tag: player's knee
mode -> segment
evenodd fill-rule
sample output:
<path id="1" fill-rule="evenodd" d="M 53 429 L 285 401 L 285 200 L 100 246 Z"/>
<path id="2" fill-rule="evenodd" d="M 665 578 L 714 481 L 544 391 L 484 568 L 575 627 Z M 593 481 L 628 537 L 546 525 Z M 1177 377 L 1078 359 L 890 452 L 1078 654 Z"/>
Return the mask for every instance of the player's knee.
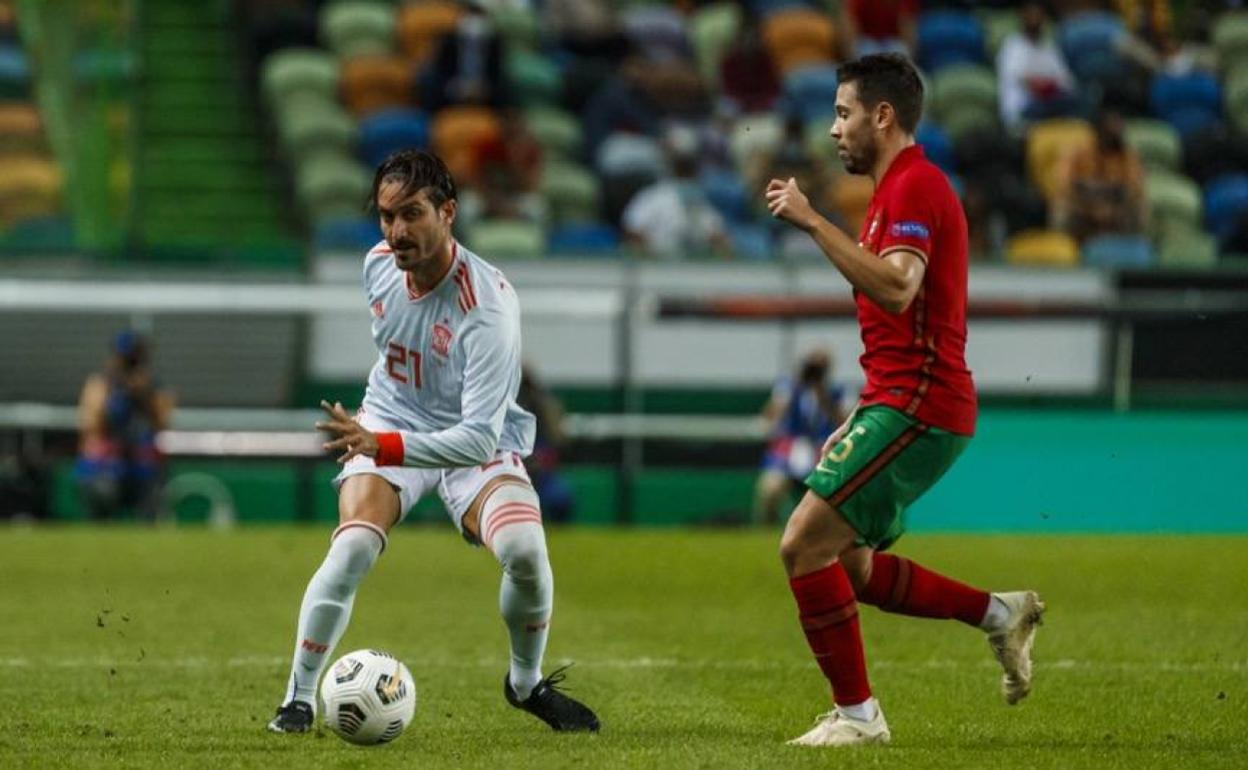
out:
<path id="1" fill-rule="evenodd" d="M 505 573 L 515 580 L 523 582 L 532 582 L 540 579 L 549 572 L 549 562 L 541 525 L 531 524 L 508 525 L 495 539 L 495 553 Z"/>
<path id="2" fill-rule="evenodd" d="M 352 521 L 340 525 L 333 534 L 330 548 L 324 567 L 326 580 L 352 588 L 373 566 L 386 544 L 386 533 L 379 527 L 368 522 Z"/>
<path id="3" fill-rule="evenodd" d="M 791 529 L 786 528 L 780 542 L 779 553 L 781 560 L 787 572 L 792 573 L 795 567 L 805 554 L 807 549 L 801 537 Z"/>
<path id="4" fill-rule="evenodd" d="M 485 545 L 492 550 L 506 574 L 516 580 L 534 581 L 549 573 L 548 558 L 538 499 L 532 486 L 508 483 L 498 487 L 491 492 L 482 506 L 480 522 L 481 538 Z"/>
<path id="5" fill-rule="evenodd" d="M 870 582 L 871 574 L 871 564 L 870 560 L 860 561 L 843 560 L 842 564 L 850 581 L 855 594 L 861 598 L 864 590 Z"/>

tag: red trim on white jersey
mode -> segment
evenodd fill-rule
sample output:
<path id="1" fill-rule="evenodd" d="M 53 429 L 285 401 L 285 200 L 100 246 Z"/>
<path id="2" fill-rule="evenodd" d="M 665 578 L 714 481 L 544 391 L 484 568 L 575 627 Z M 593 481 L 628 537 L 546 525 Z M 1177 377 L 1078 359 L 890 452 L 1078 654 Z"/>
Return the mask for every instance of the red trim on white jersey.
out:
<path id="1" fill-rule="evenodd" d="M 459 287 L 458 303 L 461 311 L 467 313 L 477 306 L 477 300 L 469 269 L 466 263 L 461 262 L 455 271 L 454 278 Z"/>
<path id="2" fill-rule="evenodd" d="M 451 276 L 455 273 L 457 263 L 459 263 L 458 254 L 458 242 L 452 239 L 451 244 L 452 248 L 451 253 L 452 258 L 450 266 L 447 271 L 437 282 L 432 288 L 425 292 L 421 292 L 416 288 L 412 282 L 412 273 L 404 271 L 404 281 L 410 301 L 418 301 L 433 293 L 444 284 L 447 278 Z"/>

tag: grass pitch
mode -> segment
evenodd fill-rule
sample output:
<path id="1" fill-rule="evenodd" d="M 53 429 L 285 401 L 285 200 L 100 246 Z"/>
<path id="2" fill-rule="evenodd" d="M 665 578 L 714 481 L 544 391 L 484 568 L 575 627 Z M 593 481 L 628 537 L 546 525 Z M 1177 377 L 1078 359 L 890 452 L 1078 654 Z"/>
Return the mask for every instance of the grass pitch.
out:
<path id="1" fill-rule="evenodd" d="M 447 527 L 399 530 L 357 599 L 353 622 L 337 653 L 365 646 L 389 649 L 409 663 L 421 699 L 413 726 L 394 743 L 380 748 L 351 747 L 324 730 L 306 736 L 274 736 L 262 731 L 283 690 L 301 590 L 324 553 L 328 531 L 285 528 L 234 531 L 51 528 L 0 532 L 0 767 L 406 768 L 821 767 L 1228 767 L 1248 764 L 1248 538 L 907 536 L 897 550 L 933 568 L 991 588 L 1035 587 L 1051 607 L 1037 641 L 1036 690 L 1021 706 L 1006 707 L 997 693 L 999 674 L 980 633 L 957 624 L 890 616 L 865 607 L 863 622 L 873 683 L 894 732 L 891 746 L 838 752 L 785 747 L 829 702 L 826 688 L 806 648 L 776 555 L 776 532 L 559 530 L 550 535 L 557 587 L 549 664 L 575 660 L 568 683 L 604 720 L 601 736 L 561 736 L 504 703 L 500 686 L 506 663 L 506 634 L 497 614 L 497 568 L 487 553 L 467 547 Z"/>

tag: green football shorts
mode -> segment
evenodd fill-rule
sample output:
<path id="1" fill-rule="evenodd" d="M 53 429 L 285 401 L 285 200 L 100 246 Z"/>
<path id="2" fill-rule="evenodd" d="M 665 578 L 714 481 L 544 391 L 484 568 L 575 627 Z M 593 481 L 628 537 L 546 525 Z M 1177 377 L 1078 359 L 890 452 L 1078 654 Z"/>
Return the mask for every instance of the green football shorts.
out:
<path id="1" fill-rule="evenodd" d="M 891 407 L 876 405 L 860 409 L 854 416 L 842 439 L 832 447 L 805 481 L 805 485 L 842 514 L 859 535 L 859 543 L 881 551 L 887 548 L 901 536 L 905 528 L 905 513 L 908 507 L 941 478 L 968 444 L 971 437 L 951 433 L 925 424 Z"/>

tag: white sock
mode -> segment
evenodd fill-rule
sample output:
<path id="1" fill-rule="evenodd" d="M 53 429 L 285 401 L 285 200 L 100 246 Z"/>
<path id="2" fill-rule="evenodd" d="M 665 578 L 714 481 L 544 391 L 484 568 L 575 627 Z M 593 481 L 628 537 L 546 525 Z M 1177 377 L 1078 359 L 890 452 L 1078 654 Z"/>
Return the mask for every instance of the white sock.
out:
<path id="1" fill-rule="evenodd" d="M 483 543 L 495 554 L 503 569 L 500 591 L 500 611 L 509 631 L 511 654 L 509 677 L 517 696 L 524 701 L 541 679 L 541 665 L 546 645 L 553 602 L 553 577 L 548 558 L 536 492 L 527 485 L 505 484 L 493 490 L 482 507 L 480 528 Z"/>
<path id="2" fill-rule="evenodd" d="M 990 601 L 984 617 L 980 624 L 980 628 L 990 633 L 1002 630 L 1009 619 L 1010 611 L 1003 601 L 995 594 L 990 594 Z"/>
<path id="3" fill-rule="evenodd" d="M 384 530 L 368 522 L 352 521 L 342 525 L 335 530 L 329 550 L 322 564 L 309 582 L 301 605 L 290 679 L 283 704 L 298 699 L 308 703 L 316 710 L 316 694 L 319 678 L 335 647 L 347 627 L 357 587 L 386 546 L 386 536 Z"/>
<path id="4" fill-rule="evenodd" d="M 874 719 L 879 711 L 878 703 L 874 696 L 860 703 L 849 705 L 837 705 L 837 709 L 839 713 L 849 718 L 860 721 L 868 722 Z"/>

